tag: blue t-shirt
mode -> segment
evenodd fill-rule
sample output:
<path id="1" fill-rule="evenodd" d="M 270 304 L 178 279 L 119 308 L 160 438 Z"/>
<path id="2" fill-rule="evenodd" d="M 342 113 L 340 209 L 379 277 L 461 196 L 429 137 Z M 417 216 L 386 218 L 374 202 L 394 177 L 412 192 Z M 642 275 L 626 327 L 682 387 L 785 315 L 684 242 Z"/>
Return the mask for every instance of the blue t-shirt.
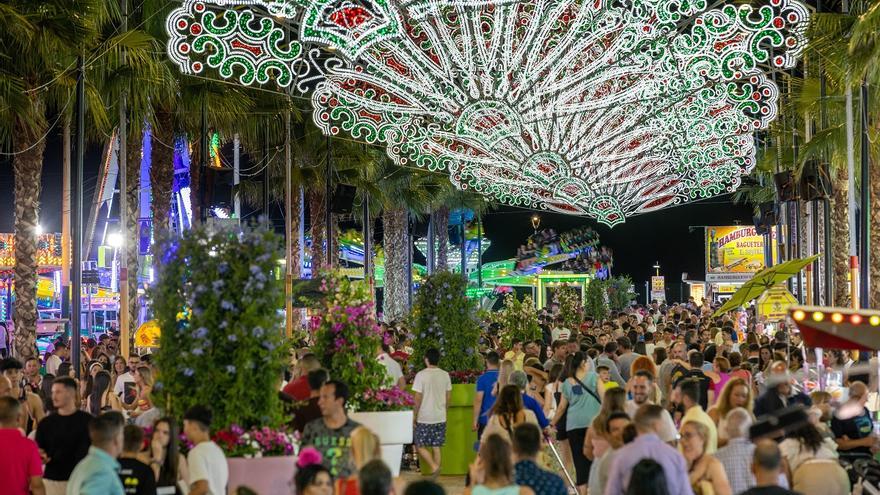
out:
<path id="1" fill-rule="evenodd" d="M 598 388 L 598 375 L 591 371 L 584 377 L 583 382 L 589 389 L 592 393 L 584 390 L 580 384 L 572 384 L 570 380 L 564 380 L 562 388 L 562 393 L 568 402 L 566 421 L 566 431 L 588 428 L 599 411 L 601 404 L 593 394 L 599 397 Z"/>
<path id="2" fill-rule="evenodd" d="M 483 392 L 483 395 L 480 410 L 480 416 L 478 420 L 480 425 L 486 425 L 488 420 L 488 413 L 494 405 L 496 398 L 492 393 L 493 388 L 497 381 L 498 377 L 498 370 L 488 370 L 480 376 L 476 383 L 476 392 Z"/>

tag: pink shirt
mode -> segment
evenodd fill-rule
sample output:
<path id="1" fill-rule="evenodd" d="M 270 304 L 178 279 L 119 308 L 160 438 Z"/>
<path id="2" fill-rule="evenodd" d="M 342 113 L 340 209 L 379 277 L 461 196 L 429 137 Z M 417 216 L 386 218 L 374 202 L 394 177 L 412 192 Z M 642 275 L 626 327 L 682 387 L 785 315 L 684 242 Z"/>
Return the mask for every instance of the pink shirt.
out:
<path id="1" fill-rule="evenodd" d="M 42 476 L 42 463 L 36 443 L 24 436 L 18 429 L 0 428 L 0 445 L 4 446 L 0 450 L 0 479 L 4 488 L 3 494 L 16 495 L 26 495 L 30 494 L 29 483 L 30 477 Z"/>

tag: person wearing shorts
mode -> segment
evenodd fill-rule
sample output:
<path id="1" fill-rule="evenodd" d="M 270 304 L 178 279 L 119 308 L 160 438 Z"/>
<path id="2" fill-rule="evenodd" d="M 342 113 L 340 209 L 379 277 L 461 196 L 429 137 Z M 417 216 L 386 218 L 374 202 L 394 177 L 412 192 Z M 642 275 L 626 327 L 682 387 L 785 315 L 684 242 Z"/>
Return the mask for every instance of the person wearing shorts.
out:
<path id="1" fill-rule="evenodd" d="M 438 367 L 440 356 L 439 349 L 431 348 L 425 352 L 425 362 L 426 368 L 417 373 L 414 380 L 412 389 L 415 395 L 414 414 L 414 441 L 420 455 L 430 468 L 432 476 L 436 477 L 439 473 L 441 464 L 441 447 L 445 444 L 447 411 L 451 389 L 451 381 L 448 373 Z"/>

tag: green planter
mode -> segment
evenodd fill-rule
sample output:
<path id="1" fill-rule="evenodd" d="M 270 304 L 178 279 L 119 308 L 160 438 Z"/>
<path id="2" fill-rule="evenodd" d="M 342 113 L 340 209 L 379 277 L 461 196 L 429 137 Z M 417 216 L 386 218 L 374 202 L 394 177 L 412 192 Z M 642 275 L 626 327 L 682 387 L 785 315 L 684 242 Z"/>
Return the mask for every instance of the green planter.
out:
<path id="1" fill-rule="evenodd" d="M 447 415 L 446 443 L 441 449 L 441 475 L 467 475 L 469 465 L 476 457 L 474 446 L 477 440 L 477 434 L 471 428 L 473 420 L 473 402 L 475 395 L 475 384 L 453 384 L 450 399 Z M 421 474 L 427 475 L 431 473 L 427 465 L 420 459 Z"/>

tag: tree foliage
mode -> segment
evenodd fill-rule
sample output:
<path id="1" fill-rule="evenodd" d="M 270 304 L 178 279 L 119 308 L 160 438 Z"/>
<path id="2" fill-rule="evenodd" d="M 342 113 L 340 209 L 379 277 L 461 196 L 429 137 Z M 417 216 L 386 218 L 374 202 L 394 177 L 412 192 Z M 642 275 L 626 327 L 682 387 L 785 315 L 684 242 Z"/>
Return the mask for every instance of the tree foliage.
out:
<path id="1" fill-rule="evenodd" d="M 466 297 L 467 282 L 463 276 L 445 271 L 441 271 L 425 279 L 417 293 L 412 315 L 415 337 L 413 344 L 413 363 L 422 363 L 426 351 L 430 348 L 438 348 L 441 353 L 440 367 L 447 371 L 463 371 L 479 369 L 481 363 L 477 349 L 480 333 L 474 302 Z"/>
<path id="2" fill-rule="evenodd" d="M 281 405 L 277 392 L 280 378 L 286 364 L 286 347 L 282 345 L 283 323 L 279 315 L 284 301 L 284 284 L 275 274 L 278 259 L 282 256 L 280 238 L 271 231 L 247 227 L 239 232 L 198 227 L 177 238 L 164 241 L 157 251 L 157 278 L 149 293 L 155 317 L 161 329 L 161 346 L 156 356 L 159 375 L 153 399 L 171 415 L 179 415 L 192 405 L 207 405 L 213 409 L 216 429 L 235 424 L 246 427 L 258 425 L 275 426 L 281 423 Z"/>
<path id="3" fill-rule="evenodd" d="M 633 290 L 633 282 L 629 276 L 616 276 L 606 282 L 608 298 L 608 306 L 613 311 L 621 311 L 628 308 L 637 295 Z"/>
<path id="4" fill-rule="evenodd" d="M 513 341 L 525 342 L 542 338 L 542 332 L 537 319 L 537 311 L 531 296 L 527 295 L 520 301 L 513 292 L 505 296 L 502 309 L 490 315 L 491 320 L 500 326 L 501 343 L 505 348 L 510 349 Z"/>
<path id="5" fill-rule="evenodd" d="M 605 319 L 608 314 L 608 306 L 606 302 L 606 282 L 598 279 L 594 279 L 590 281 L 586 291 L 584 312 L 586 316 L 592 317 L 594 320 L 599 321 Z"/>

